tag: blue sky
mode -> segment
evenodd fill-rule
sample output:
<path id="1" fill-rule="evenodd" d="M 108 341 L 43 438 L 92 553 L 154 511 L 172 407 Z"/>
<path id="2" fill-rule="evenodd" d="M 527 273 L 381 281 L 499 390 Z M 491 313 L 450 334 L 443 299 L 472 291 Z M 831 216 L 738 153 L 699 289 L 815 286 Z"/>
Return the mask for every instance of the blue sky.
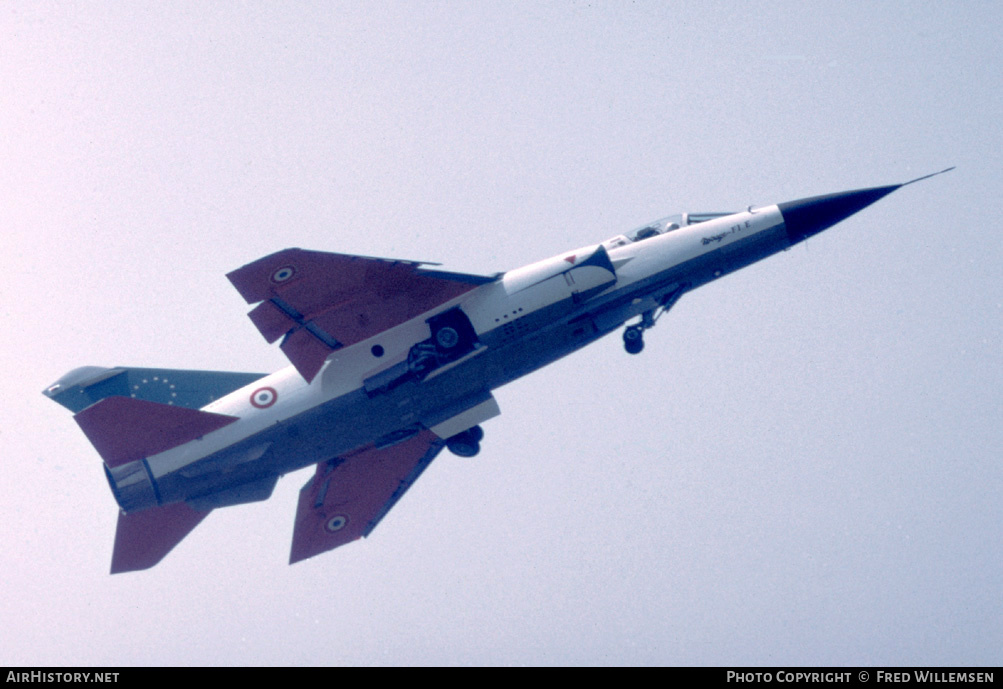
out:
<path id="1" fill-rule="evenodd" d="M 0 665 L 572 664 L 1000 664 L 1003 443 L 1002 257 L 1000 5 L 993 3 L 214 3 L 11 3 L 0 8 L 0 223 L 4 328 L 0 350 L 4 456 Z M 901 190 L 815 239 L 685 296 L 648 336 L 644 354 L 629 357 L 614 336 L 496 392 L 503 415 L 485 424 L 483 451 L 473 460 L 442 454 L 369 539 L 289 568 L 286 563 L 297 494 L 310 472 L 285 477 L 269 502 L 216 511 L 155 570 L 109 577 L 116 508 L 95 454 L 66 411 L 39 391 L 76 365 L 125 365 L 271 372 L 287 364 L 280 352 L 262 342 L 224 273 L 275 250 L 292 247 L 443 262 L 447 269 L 493 274 L 612 236 L 673 212 L 729 210 L 854 188 L 898 183 L 951 165 L 955 172 Z"/>

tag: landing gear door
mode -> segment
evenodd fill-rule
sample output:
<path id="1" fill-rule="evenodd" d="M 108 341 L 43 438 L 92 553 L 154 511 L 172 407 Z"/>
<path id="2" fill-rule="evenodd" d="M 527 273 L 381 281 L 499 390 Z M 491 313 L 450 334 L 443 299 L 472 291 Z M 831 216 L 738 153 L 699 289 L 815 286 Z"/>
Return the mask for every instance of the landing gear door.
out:
<path id="1" fill-rule="evenodd" d="M 422 420 L 431 431 L 441 438 L 446 439 L 469 429 L 500 414 L 500 409 L 494 397 L 486 390 L 472 397 L 455 404 L 449 408 L 441 410 L 436 414 Z"/>

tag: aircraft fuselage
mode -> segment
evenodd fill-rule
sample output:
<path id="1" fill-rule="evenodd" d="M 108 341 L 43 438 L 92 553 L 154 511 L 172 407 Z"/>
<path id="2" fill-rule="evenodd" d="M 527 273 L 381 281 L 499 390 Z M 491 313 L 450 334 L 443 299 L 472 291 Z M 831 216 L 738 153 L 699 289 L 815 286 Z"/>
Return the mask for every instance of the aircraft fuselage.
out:
<path id="1" fill-rule="evenodd" d="M 320 374 L 309 384 L 291 366 L 208 404 L 203 410 L 240 417 L 238 421 L 191 442 L 145 459 L 146 471 L 121 467 L 108 472 L 114 486 L 121 476 L 146 476 L 150 479 L 116 487 L 116 494 L 126 512 L 184 500 L 205 508 L 268 497 L 276 477 L 372 443 L 394 443 L 423 427 L 432 428 L 490 400 L 490 391 L 546 365 L 621 327 L 626 321 L 659 308 L 665 301 L 791 246 L 779 207 L 771 206 L 701 222 L 635 242 L 622 238 L 566 253 L 510 273 L 385 332 L 334 353 Z M 405 362 L 414 344 L 431 338 L 429 319 L 456 308 L 468 318 L 476 337 L 476 345 L 466 354 L 419 378 L 405 371 L 393 385 L 373 388 L 372 378 Z M 496 406 L 473 418 L 472 426 L 497 413 Z M 598 253 L 607 255 L 608 261 L 578 265 Z"/>
<path id="2" fill-rule="evenodd" d="M 270 375 L 170 371 L 194 381 L 209 404 L 170 408 L 139 389 L 149 381 L 129 379 L 132 400 L 123 397 L 126 369 L 75 369 L 45 393 L 77 412 L 76 419 L 104 459 L 109 483 L 122 510 L 112 572 L 146 568 L 156 563 L 213 508 L 266 499 L 281 475 L 316 463 L 318 472 L 301 492 L 290 562 L 296 562 L 368 534 L 444 446 L 465 457 L 476 454 L 483 433 L 478 425 L 500 413 L 491 391 L 577 350 L 638 318 L 623 331 L 626 350 L 637 354 L 643 346 L 642 333 L 687 292 L 805 240 L 903 186 L 893 185 L 814 197 L 730 214 L 684 215 L 657 221 L 628 237 L 621 235 L 489 278 L 428 270 L 415 263 L 290 249 L 265 257 L 227 275 L 248 303 L 257 303 L 250 318 L 269 342 L 278 340 L 294 365 Z M 149 521 L 125 517 L 160 507 Z M 231 392 L 216 400 L 211 391 L 227 385 Z"/>

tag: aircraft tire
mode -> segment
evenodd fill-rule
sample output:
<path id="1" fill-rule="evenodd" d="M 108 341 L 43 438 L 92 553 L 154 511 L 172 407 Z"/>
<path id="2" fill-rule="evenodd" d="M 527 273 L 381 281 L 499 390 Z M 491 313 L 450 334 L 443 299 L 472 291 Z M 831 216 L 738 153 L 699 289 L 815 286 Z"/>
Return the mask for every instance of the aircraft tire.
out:
<path id="1" fill-rule="evenodd" d="M 644 346 L 643 340 L 638 340 L 634 341 L 625 343 L 625 349 L 628 353 L 633 354 L 639 354 L 643 350 Z"/>
<path id="2" fill-rule="evenodd" d="M 478 454 L 480 449 L 480 441 L 483 437 L 483 430 L 477 425 L 472 428 L 457 434 L 447 439 L 446 444 L 447 448 L 455 455 L 462 457 L 472 457 Z"/>
<path id="3" fill-rule="evenodd" d="M 623 337 L 625 349 L 628 353 L 637 354 L 641 352 L 644 348 L 643 331 L 640 327 L 633 326 L 627 328 L 624 332 Z"/>
<path id="4" fill-rule="evenodd" d="M 446 444 L 450 452 L 457 456 L 468 458 L 476 456 L 479 453 L 480 447 L 479 443 L 463 439 L 465 440 L 461 440 L 451 441 Z"/>
<path id="5" fill-rule="evenodd" d="M 444 351 L 453 349 L 459 344 L 460 338 L 459 334 L 456 329 L 446 326 L 439 329 L 435 335 L 435 340 L 440 350 Z"/>

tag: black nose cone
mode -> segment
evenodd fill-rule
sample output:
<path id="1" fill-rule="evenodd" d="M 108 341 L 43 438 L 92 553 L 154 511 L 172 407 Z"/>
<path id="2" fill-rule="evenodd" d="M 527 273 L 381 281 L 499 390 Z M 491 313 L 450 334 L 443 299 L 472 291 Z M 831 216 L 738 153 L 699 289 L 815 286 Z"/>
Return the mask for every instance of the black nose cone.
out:
<path id="1" fill-rule="evenodd" d="M 884 197 L 903 185 L 886 186 L 817 196 L 779 204 L 779 208 L 784 218 L 789 239 L 791 244 L 799 242 L 832 226 Z"/>

